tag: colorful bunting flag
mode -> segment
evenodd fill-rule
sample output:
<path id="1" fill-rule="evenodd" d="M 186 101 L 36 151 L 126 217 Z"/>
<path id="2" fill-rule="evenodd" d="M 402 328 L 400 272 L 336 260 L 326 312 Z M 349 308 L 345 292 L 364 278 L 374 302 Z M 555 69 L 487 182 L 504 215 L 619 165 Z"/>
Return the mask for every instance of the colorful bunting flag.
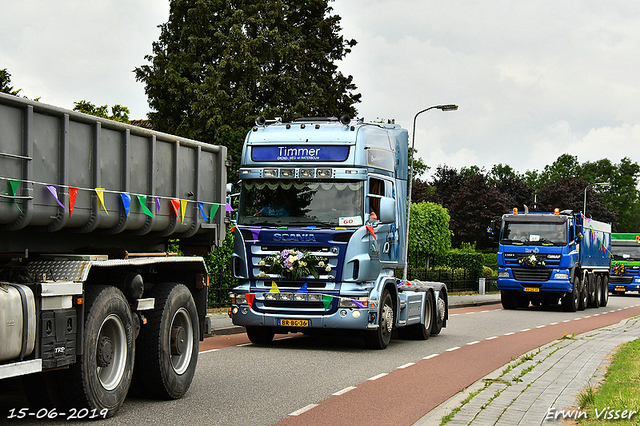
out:
<path id="1" fill-rule="evenodd" d="M 210 210 L 209 222 L 211 223 L 213 220 L 220 206 L 221 205 L 216 204 L 212 204 Z"/>
<path id="2" fill-rule="evenodd" d="M 374 237 L 374 240 L 377 240 L 377 238 L 375 234 L 374 229 L 372 226 L 366 226 L 367 231 Z"/>
<path id="3" fill-rule="evenodd" d="M 251 229 L 252 237 L 254 241 L 257 241 L 259 239 L 260 229 Z"/>
<path id="4" fill-rule="evenodd" d="M 182 199 L 180 201 L 181 223 L 184 223 L 184 220 L 186 211 L 187 203 L 189 201 Z"/>
<path id="5" fill-rule="evenodd" d="M 180 210 L 180 200 L 178 199 L 171 199 L 170 202 L 177 219 L 180 221 L 179 208 Z"/>
<path id="6" fill-rule="evenodd" d="M 204 203 L 202 202 L 198 202 L 198 206 L 201 213 L 202 217 L 203 218 L 205 222 L 207 222 L 209 221 L 204 211 Z"/>
<path id="7" fill-rule="evenodd" d="M 120 194 L 125 212 L 125 216 L 128 217 L 130 209 L 131 199 L 131 195 L 125 192 Z"/>
<path id="8" fill-rule="evenodd" d="M 105 189 L 103 188 L 95 188 L 95 191 L 96 193 L 101 206 L 107 214 L 108 215 L 109 215 L 104 202 L 104 193 Z"/>
<path id="9" fill-rule="evenodd" d="M 329 308 L 333 299 L 333 296 L 329 295 L 322 295 L 322 300 L 324 309 L 326 312 Z"/>
<path id="10" fill-rule="evenodd" d="M 227 203 L 226 206 L 226 211 L 230 211 L 232 212 L 234 211 L 232 207 L 231 207 L 229 203 Z"/>
<path id="11" fill-rule="evenodd" d="M 255 298 L 255 294 L 250 293 L 246 293 L 246 299 L 249 306 L 251 309 L 253 306 L 253 305 Z"/>
<path id="12" fill-rule="evenodd" d="M 57 194 L 57 190 L 58 186 L 56 185 L 46 185 L 47 188 L 51 194 L 52 194 L 59 206 L 68 211 L 68 209 L 60 201 Z"/>
<path id="13" fill-rule="evenodd" d="M 272 281 L 272 286 L 270 292 L 271 293 L 280 293 L 280 292 L 275 281 Z"/>
<path id="14" fill-rule="evenodd" d="M 72 216 L 77 196 L 77 194 L 79 187 L 71 187 L 70 185 L 69 190 L 69 209 L 70 217 Z"/>
<path id="15" fill-rule="evenodd" d="M 156 210 L 156 214 L 158 214 L 160 211 L 160 206 L 161 208 L 160 201 L 160 197 L 155 197 Z"/>
<path id="16" fill-rule="evenodd" d="M 146 206 L 147 199 L 147 195 L 137 195 L 138 200 L 143 211 L 146 215 L 152 218 L 155 218 L 153 214 L 150 209 Z"/>
<path id="17" fill-rule="evenodd" d="M 357 307 L 361 309 L 366 307 L 363 303 L 357 300 L 353 300 L 353 302 Z"/>
<path id="18" fill-rule="evenodd" d="M 22 181 L 16 180 L 11 180 L 8 182 L 9 194 L 11 197 L 15 197 L 16 195 L 17 190 L 18 186 L 22 183 Z M 18 204 L 16 199 L 14 198 L 13 202 L 21 213 L 23 213 L 23 212 Z"/>
<path id="19" fill-rule="evenodd" d="M 308 289 L 307 282 L 305 282 L 300 288 L 297 292 L 298 293 L 308 293 Z"/>

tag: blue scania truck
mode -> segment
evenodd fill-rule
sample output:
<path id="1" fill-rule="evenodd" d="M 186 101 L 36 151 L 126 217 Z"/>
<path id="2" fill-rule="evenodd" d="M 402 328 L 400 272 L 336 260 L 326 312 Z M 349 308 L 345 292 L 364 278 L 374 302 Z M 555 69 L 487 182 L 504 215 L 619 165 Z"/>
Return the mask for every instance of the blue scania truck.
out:
<path id="1" fill-rule="evenodd" d="M 250 340 L 255 343 L 268 344 L 276 333 L 301 332 L 310 333 L 322 330 L 350 330 L 363 332 L 367 347 L 381 349 L 387 346 L 395 329 L 399 335 L 424 339 L 439 332 L 448 319 L 447 287 L 442 283 L 401 282 L 393 272 L 405 264 L 408 153 L 408 131 L 395 124 L 367 123 L 344 116 L 340 118 L 308 118 L 286 123 L 259 117 L 246 137 L 241 158 L 239 204 L 234 238 L 233 273 L 239 284 L 232 292 L 231 316 L 234 324 L 245 326 Z"/>
<path id="2" fill-rule="evenodd" d="M 607 306 L 608 298 L 609 271 L 611 262 L 611 225 L 584 217 L 581 213 L 567 211 L 548 213 L 534 213 L 518 214 L 515 208 L 513 213 L 503 215 L 497 236 L 499 236 L 498 265 L 498 287 L 501 293 L 502 306 L 506 309 L 514 309 L 528 307 L 531 303 L 535 305 L 554 305 L 560 301 L 564 311 L 574 312 L 589 307 Z M 494 223 L 496 231 L 499 223 Z"/>
<path id="3" fill-rule="evenodd" d="M 629 291 L 638 291 L 640 294 L 640 233 L 612 233 L 612 252 L 613 256 L 609 286 L 609 290 L 615 294 L 623 294 Z"/>

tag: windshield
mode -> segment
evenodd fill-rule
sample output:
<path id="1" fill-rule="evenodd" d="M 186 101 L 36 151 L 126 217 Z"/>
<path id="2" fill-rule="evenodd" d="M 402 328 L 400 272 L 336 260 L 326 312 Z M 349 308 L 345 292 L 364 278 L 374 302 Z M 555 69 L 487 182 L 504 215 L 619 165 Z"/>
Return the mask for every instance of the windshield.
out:
<path id="1" fill-rule="evenodd" d="M 640 260 L 640 245 L 626 246 L 620 246 L 612 245 L 612 252 L 614 259 L 619 260 Z"/>
<path id="2" fill-rule="evenodd" d="M 316 225 L 323 226 L 361 226 L 363 222 L 364 181 L 316 181 L 310 182 L 286 180 L 270 180 L 266 181 L 246 180 L 242 184 L 238 220 L 239 224 L 248 225 L 269 225 L 280 226 L 287 225 L 300 226 L 304 225 L 311 226 Z"/>
<path id="3" fill-rule="evenodd" d="M 567 229 L 565 223 L 537 223 L 515 222 L 506 222 L 503 224 L 500 242 L 503 244 L 526 245 L 567 245 Z"/>

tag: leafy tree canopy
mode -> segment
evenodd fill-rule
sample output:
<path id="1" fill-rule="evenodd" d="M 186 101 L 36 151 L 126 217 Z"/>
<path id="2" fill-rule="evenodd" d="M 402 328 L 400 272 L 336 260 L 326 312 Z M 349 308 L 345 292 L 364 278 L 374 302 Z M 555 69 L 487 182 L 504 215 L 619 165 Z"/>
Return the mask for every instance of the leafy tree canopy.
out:
<path id="1" fill-rule="evenodd" d="M 117 104 L 111 108 L 111 113 L 109 113 L 109 105 L 97 106 L 92 103 L 84 100 L 78 102 L 74 102 L 74 106 L 73 110 L 87 114 L 125 123 L 129 123 L 129 116 L 130 112 L 128 108 Z"/>
<path id="2" fill-rule="evenodd" d="M 345 57 L 357 42 L 340 36 L 340 17 L 332 14 L 327 0 L 271 0 L 267 2 L 255 0 L 171 0 L 169 20 L 161 28 L 159 40 L 153 43 L 153 54 L 145 57 L 150 63 L 135 69 L 136 78 L 143 82 L 152 112 L 148 115 L 154 129 L 214 143 L 226 142 L 241 145 L 234 133 L 239 129 L 248 130 L 257 115 L 287 120 L 303 116 L 339 116 L 343 114 L 356 115 L 355 105 L 362 95 L 354 93 L 353 78 L 338 72 L 334 62 Z"/>
<path id="3" fill-rule="evenodd" d="M 0 92 L 9 94 L 17 96 L 22 89 L 15 89 L 11 84 L 11 75 L 5 67 L 4 69 L 0 69 Z"/>
<path id="4" fill-rule="evenodd" d="M 414 204 L 412 202 L 408 247 L 410 255 L 409 260 L 410 264 L 414 267 L 424 266 L 430 256 L 442 256 L 451 248 L 451 232 L 449 228 L 449 223 L 450 217 L 446 209 L 440 205 L 428 202 L 421 202 Z"/>

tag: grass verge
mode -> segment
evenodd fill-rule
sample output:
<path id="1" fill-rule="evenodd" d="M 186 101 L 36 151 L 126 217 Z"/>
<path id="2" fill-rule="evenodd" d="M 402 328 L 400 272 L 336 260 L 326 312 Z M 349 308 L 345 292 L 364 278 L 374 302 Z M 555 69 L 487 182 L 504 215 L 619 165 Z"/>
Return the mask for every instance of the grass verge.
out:
<path id="1" fill-rule="evenodd" d="M 578 398 L 581 408 L 587 412 L 587 419 L 581 418 L 578 425 L 586 426 L 610 424 L 615 421 L 616 426 L 631 425 L 640 425 L 640 373 L 640 339 L 621 345 L 614 355 L 603 382 L 597 389 L 589 387 L 582 391 Z M 629 420 L 629 414 L 634 411 L 635 412 Z"/>

